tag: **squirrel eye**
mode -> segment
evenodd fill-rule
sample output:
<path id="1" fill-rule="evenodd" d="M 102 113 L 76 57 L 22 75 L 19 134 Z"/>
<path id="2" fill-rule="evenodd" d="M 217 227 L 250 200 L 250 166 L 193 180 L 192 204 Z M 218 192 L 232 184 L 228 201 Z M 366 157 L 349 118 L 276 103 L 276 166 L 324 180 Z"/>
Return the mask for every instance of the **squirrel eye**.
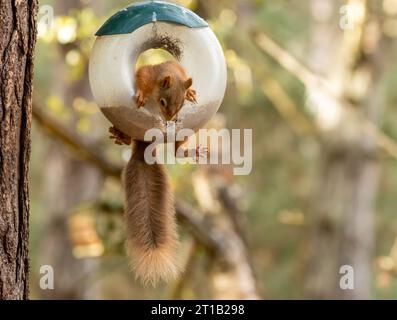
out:
<path id="1" fill-rule="evenodd" d="M 164 107 L 168 106 L 167 105 L 167 103 L 165 99 L 163 98 L 161 99 L 160 100 L 160 104 Z"/>

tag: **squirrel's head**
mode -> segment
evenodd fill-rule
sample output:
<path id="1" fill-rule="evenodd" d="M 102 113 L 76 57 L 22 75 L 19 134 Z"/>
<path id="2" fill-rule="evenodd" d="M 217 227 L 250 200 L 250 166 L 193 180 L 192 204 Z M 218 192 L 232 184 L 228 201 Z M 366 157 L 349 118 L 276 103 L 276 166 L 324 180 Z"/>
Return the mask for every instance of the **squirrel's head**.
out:
<path id="1" fill-rule="evenodd" d="M 184 79 L 179 79 L 176 77 L 169 75 L 161 79 L 158 87 L 159 89 L 157 93 L 156 100 L 162 113 L 167 121 L 171 121 L 180 110 L 183 106 L 185 101 L 186 95 L 186 91 L 191 87 L 193 83 L 192 78 Z"/>

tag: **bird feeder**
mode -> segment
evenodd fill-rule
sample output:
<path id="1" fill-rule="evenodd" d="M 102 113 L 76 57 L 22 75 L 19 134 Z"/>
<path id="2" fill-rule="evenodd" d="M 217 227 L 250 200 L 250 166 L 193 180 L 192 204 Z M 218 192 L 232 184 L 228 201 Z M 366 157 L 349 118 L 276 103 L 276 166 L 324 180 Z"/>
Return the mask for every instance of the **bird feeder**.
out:
<path id="1" fill-rule="evenodd" d="M 150 49 L 162 49 L 168 51 L 185 69 L 188 75 L 193 78 L 193 87 L 197 93 L 197 104 L 186 101 L 178 116 L 177 130 L 187 128 L 196 131 L 201 128 L 212 118 L 219 108 L 222 102 L 226 88 L 227 74 L 225 59 L 220 43 L 213 32 L 205 21 L 193 12 L 181 6 L 161 1 L 149 1 L 134 4 L 120 11 L 111 17 L 99 30 L 96 34 L 97 38 L 92 51 L 89 67 L 89 74 L 91 87 L 94 98 L 101 110 L 107 118 L 115 127 L 136 140 L 143 140 L 146 131 L 153 128 L 165 130 L 165 122 L 155 102 L 150 100 L 142 109 L 137 107 L 135 97 L 135 68 L 137 60 L 140 54 Z"/>

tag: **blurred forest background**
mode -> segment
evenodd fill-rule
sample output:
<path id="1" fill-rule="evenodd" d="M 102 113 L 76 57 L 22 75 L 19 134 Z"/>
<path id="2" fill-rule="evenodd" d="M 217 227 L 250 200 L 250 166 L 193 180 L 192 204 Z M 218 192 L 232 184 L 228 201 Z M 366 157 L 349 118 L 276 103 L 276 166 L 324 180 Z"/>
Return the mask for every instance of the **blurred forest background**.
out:
<path id="1" fill-rule="evenodd" d="M 219 0 L 186 0 L 174 1 L 193 10 L 208 21 L 220 40 L 227 58 L 229 78 L 225 100 L 218 114 L 208 126 L 215 128 L 253 128 L 253 171 L 249 176 L 234 177 L 230 166 L 206 166 L 178 165 L 169 167 L 176 196 L 181 239 L 180 257 L 187 271 L 177 282 L 155 288 L 142 288 L 129 271 L 123 248 L 122 191 L 118 174 L 130 155 L 130 147 L 115 146 L 108 137 L 109 124 L 93 102 L 88 81 L 87 66 L 96 31 L 109 16 L 132 2 L 120 0 L 41 0 L 40 4 L 54 7 L 55 23 L 50 29 L 41 20 L 35 66 L 34 115 L 31 173 L 31 298 L 36 299 L 155 299 L 159 298 L 204 299 L 254 298 L 275 299 L 352 298 L 397 299 L 397 113 L 397 46 L 397 0 Z M 55 271 L 55 290 L 43 291 L 39 287 L 41 265 L 52 265 Z M 354 290 L 340 290 L 339 283 L 343 264 L 354 268 Z"/>

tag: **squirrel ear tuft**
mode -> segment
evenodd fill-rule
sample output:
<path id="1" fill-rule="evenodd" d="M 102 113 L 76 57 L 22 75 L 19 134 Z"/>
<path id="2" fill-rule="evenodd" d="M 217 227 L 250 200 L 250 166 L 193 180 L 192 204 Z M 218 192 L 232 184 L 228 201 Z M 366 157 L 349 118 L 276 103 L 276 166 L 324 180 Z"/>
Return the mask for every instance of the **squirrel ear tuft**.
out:
<path id="1" fill-rule="evenodd" d="M 186 80 L 184 86 L 185 84 L 185 89 L 188 89 L 192 86 L 193 82 L 192 78 L 190 78 Z"/>
<path id="2" fill-rule="evenodd" d="M 172 85 L 172 80 L 171 76 L 166 76 L 161 82 L 161 87 L 165 89 L 169 89 Z"/>

